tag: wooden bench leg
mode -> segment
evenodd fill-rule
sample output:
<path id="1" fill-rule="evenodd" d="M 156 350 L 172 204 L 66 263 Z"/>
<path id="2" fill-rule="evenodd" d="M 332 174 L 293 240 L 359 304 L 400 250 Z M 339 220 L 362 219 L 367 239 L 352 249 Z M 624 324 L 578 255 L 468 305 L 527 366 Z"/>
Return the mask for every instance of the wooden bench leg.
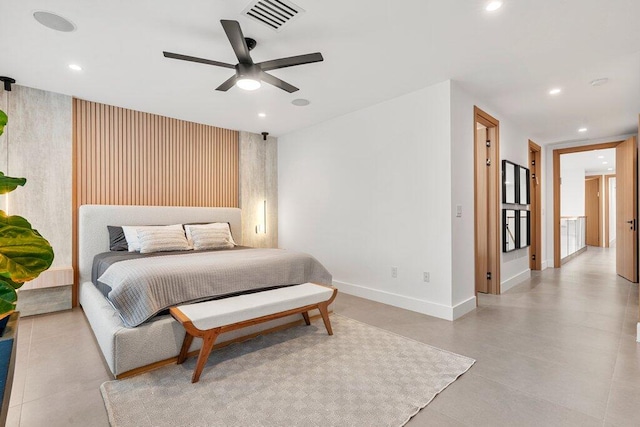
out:
<path id="1" fill-rule="evenodd" d="M 193 336 L 186 332 L 182 347 L 180 352 L 178 358 L 177 364 L 181 364 L 186 360 L 188 352 L 189 347 L 190 347 L 193 340 Z"/>
<path id="2" fill-rule="evenodd" d="M 302 315 L 307 326 L 311 324 L 308 312 L 304 311 L 306 312 L 302 312 Z"/>
<path id="3" fill-rule="evenodd" d="M 328 306 L 327 302 L 323 302 L 318 304 L 318 308 L 322 317 L 325 326 L 328 333 L 328 335 L 333 335 L 332 329 L 329 317 L 328 310 Z"/>
<path id="4" fill-rule="evenodd" d="M 201 373 L 207 361 L 216 339 L 220 332 L 220 328 L 216 328 L 211 330 L 207 331 L 203 337 L 203 342 L 196 364 L 192 378 L 192 383 L 198 382 Z"/>

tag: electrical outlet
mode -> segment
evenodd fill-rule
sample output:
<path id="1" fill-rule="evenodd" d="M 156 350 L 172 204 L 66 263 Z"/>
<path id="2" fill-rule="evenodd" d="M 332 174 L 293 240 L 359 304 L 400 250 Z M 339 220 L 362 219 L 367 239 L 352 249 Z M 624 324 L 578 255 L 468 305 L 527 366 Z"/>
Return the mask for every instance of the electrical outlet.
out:
<path id="1" fill-rule="evenodd" d="M 423 281 L 426 282 L 430 282 L 430 273 L 428 272 L 424 272 L 423 275 Z"/>
<path id="2" fill-rule="evenodd" d="M 396 267 L 392 267 L 391 270 L 391 274 L 392 278 L 397 278 L 398 270 L 398 268 Z"/>

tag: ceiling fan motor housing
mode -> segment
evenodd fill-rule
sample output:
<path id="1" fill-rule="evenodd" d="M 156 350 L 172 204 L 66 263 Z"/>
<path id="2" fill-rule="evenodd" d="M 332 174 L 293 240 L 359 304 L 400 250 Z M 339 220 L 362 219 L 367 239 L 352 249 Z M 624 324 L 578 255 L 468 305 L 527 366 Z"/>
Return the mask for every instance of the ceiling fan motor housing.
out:
<path id="1" fill-rule="evenodd" d="M 239 63 L 235 65 L 236 73 L 238 79 L 245 78 L 256 80 L 260 80 L 260 73 L 261 69 L 257 65 L 253 64 Z"/>

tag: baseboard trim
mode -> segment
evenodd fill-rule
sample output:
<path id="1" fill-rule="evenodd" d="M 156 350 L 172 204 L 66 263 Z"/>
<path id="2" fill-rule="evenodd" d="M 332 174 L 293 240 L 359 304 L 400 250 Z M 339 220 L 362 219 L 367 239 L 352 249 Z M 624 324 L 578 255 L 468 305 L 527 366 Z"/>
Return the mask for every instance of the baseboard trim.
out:
<path id="1" fill-rule="evenodd" d="M 526 269 L 520 273 L 515 275 L 501 283 L 501 294 L 507 291 L 525 280 L 529 279 L 531 276 L 531 269 Z"/>
<path id="2" fill-rule="evenodd" d="M 416 312 L 451 321 L 469 312 L 470 300 L 467 300 L 453 307 L 415 298 L 353 284 L 334 280 L 333 285 L 346 294 L 352 295 Z M 472 297 L 473 303 L 473 307 L 475 310 L 475 297 Z"/>
<path id="3" fill-rule="evenodd" d="M 453 307 L 453 321 L 475 310 L 477 306 L 477 297 L 473 296 L 462 302 L 458 304 Z"/>
<path id="4" fill-rule="evenodd" d="M 541 267 L 541 271 L 542 271 L 548 268 L 548 263 L 547 261 L 543 261 Z"/>

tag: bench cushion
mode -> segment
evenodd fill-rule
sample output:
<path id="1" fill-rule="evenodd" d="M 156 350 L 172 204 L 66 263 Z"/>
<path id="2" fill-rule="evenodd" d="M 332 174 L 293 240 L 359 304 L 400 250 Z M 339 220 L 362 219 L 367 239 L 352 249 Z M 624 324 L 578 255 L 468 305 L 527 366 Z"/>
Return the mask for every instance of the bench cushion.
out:
<path id="1" fill-rule="evenodd" d="M 330 300 L 334 289 L 311 283 L 298 285 L 216 300 L 180 306 L 177 308 L 190 319 L 195 327 L 201 330 L 207 330 L 289 310 Z"/>

